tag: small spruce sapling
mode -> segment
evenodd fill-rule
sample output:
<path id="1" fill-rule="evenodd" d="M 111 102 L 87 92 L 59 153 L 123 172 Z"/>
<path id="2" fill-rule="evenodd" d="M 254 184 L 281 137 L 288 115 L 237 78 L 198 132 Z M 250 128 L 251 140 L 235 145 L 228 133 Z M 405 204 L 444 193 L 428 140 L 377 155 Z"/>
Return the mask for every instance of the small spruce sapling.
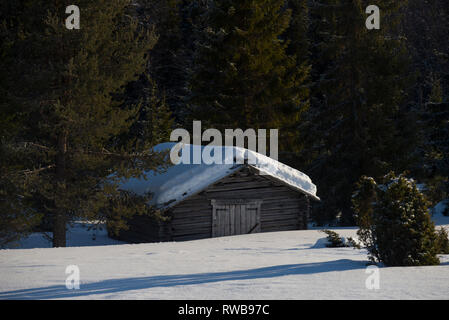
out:
<path id="1" fill-rule="evenodd" d="M 359 244 L 351 237 L 349 237 L 346 239 L 342 237 L 336 232 L 329 230 L 325 229 L 320 231 L 327 234 L 327 238 L 328 242 L 327 247 L 352 247 L 357 249 L 361 248 Z"/>
<path id="2" fill-rule="evenodd" d="M 441 227 L 437 232 L 437 239 L 436 241 L 439 255 L 440 254 L 449 254 L 449 239 L 448 234 L 444 227 Z"/>
<path id="3" fill-rule="evenodd" d="M 373 178 L 362 177 L 357 185 L 357 190 L 353 196 L 353 205 L 359 227 L 358 236 L 369 252 L 369 259 L 374 262 L 381 262 L 389 266 L 408 266 L 431 265 L 439 264 L 437 239 L 434 225 L 430 218 L 428 209 L 430 204 L 422 193 L 418 190 L 414 181 L 402 175 L 396 177 L 393 172 L 384 177 L 383 184 L 377 184 Z"/>
<path id="4" fill-rule="evenodd" d="M 345 247 L 347 246 L 342 238 L 339 234 L 333 231 L 325 229 L 326 230 L 319 230 L 322 232 L 327 234 L 327 238 L 328 242 L 327 247 Z"/>

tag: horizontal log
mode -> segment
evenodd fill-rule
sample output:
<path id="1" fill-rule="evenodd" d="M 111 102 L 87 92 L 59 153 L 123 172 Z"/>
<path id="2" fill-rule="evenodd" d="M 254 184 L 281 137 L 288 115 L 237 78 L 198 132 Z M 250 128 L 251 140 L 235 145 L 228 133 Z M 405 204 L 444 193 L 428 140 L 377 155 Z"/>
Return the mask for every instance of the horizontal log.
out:
<path id="1" fill-rule="evenodd" d="M 211 233 L 205 233 L 201 234 L 189 235 L 179 236 L 175 236 L 173 237 L 173 241 L 184 241 L 195 240 L 211 238 Z"/>

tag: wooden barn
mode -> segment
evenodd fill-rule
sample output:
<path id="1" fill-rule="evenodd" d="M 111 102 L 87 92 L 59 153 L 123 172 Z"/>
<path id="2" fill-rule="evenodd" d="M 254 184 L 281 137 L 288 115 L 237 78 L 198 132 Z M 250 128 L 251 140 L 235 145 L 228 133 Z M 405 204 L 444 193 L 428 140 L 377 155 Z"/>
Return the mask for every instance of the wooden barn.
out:
<path id="1" fill-rule="evenodd" d="M 310 200 L 320 200 L 316 195 L 316 188 L 309 177 L 299 171 L 260 154 L 244 149 L 233 147 L 233 159 L 222 164 L 178 164 L 171 167 L 164 173 L 156 175 L 150 174 L 147 180 L 132 179 L 123 185 L 123 189 L 131 190 L 137 193 L 152 193 L 152 204 L 170 218 L 166 221 L 157 221 L 150 217 L 138 216 L 129 221 L 129 230 L 120 231 L 119 239 L 131 243 L 191 240 L 263 232 L 306 229 L 310 210 Z M 255 164 L 249 164 L 248 153 L 258 160 Z M 158 147 L 163 149 L 173 147 L 174 144 L 166 143 Z M 197 146 L 187 145 L 192 154 Z M 199 147 L 202 151 L 205 147 Z"/>

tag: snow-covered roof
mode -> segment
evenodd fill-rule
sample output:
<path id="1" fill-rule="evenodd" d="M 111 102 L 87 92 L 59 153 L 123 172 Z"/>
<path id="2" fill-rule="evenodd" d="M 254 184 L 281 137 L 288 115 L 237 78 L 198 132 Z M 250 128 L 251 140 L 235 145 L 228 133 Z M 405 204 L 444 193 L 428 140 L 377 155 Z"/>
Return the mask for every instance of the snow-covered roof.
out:
<path id="1" fill-rule="evenodd" d="M 297 170 L 259 153 L 244 148 L 223 146 L 216 147 L 192 145 L 185 145 L 181 148 L 180 157 L 187 156 L 191 164 L 185 164 L 186 160 L 171 166 L 164 172 L 158 174 L 152 171 L 146 172 L 146 179 L 130 178 L 121 185 L 121 189 L 131 191 L 140 194 L 153 194 L 150 204 L 160 208 L 168 208 L 190 196 L 202 191 L 212 184 L 237 171 L 246 165 L 257 169 L 263 175 L 268 175 L 301 192 L 319 201 L 316 195 L 316 187 L 308 176 Z M 193 154 L 202 154 L 205 151 L 214 156 L 218 151 L 223 160 L 220 164 L 207 164 L 203 161 L 199 164 L 193 164 Z M 153 149 L 158 152 L 171 150 L 177 143 L 161 143 Z"/>

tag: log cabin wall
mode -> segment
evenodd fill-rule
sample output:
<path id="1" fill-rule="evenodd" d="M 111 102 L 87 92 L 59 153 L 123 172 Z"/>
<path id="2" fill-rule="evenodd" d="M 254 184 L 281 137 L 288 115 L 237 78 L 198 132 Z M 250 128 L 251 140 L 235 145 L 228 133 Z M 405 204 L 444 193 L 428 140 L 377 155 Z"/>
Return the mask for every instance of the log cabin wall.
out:
<path id="1" fill-rule="evenodd" d="M 307 196 L 280 183 L 272 180 L 269 176 L 258 175 L 256 171 L 248 167 L 246 167 L 219 181 L 200 193 L 189 198 L 174 206 L 170 211 L 171 220 L 170 225 L 172 240 L 176 241 L 208 238 L 212 237 L 212 208 L 211 200 L 221 200 L 230 199 L 249 200 L 258 199 L 262 200 L 260 216 L 261 224 L 260 228 L 261 232 L 307 229 L 307 222 L 309 214 L 309 201 Z"/>
<path id="2" fill-rule="evenodd" d="M 212 200 L 237 200 L 241 201 L 258 199 L 262 201 L 260 209 L 260 226 L 256 229 L 261 232 L 280 231 L 307 229 L 307 224 L 309 213 L 309 198 L 301 192 L 292 189 L 277 181 L 273 180 L 270 176 L 258 175 L 257 171 L 248 166 L 244 168 L 217 182 L 201 192 L 188 198 L 173 206 L 167 213 L 171 219 L 167 222 L 158 222 L 146 217 L 137 217 L 130 225 L 130 230 L 123 233 L 120 237 L 124 241 L 137 242 L 179 241 L 212 238 L 212 213 L 213 209 Z"/>

